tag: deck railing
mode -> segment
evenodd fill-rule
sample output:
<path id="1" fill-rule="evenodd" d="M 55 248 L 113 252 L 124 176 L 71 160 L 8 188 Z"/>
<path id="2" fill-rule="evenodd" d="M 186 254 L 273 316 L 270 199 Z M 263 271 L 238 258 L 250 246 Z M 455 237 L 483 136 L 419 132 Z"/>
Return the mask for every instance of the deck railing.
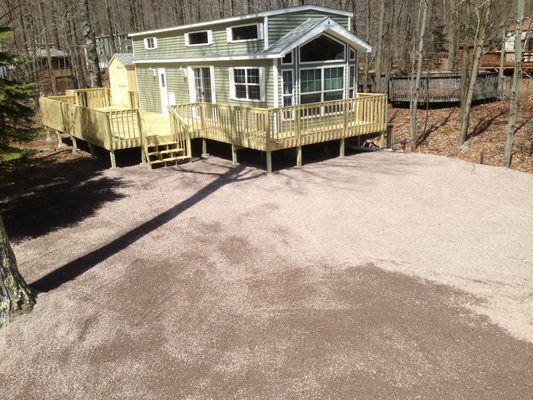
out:
<path id="1" fill-rule="evenodd" d="M 79 89 L 67 90 L 66 93 L 67 96 L 74 96 L 76 99 L 76 104 L 86 107 L 91 108 L 102 108 L 111 106 L 110 92 L 110 88 L 90 88 L 88 89 Z"/>
<path id="2" fill-rule="evenodd" d="M 86 141 L 109 150 L 114 150 L 140 146 L 142 129 L 138 109 L 124 110 L 101 110 L 76 104 L 77 96 L 63 96 L 44 97 L 39 100 L 43 123 L 44 125 L 57 131 Z M 91 94 L 85 98 L 92 102 L 98 97 Z"/>
<path id="3" fill-rule="evenodd" d="M 264 151 L 271 151 L 373 133 L 386 131 L 386 116 L 387 96 L 383 94 L 358 94 L 356 98 L 331 101 L 294 106 L 265 109 L 206 103 L 193 103 L 170 106 L 174 120 L 180 119 L 172 127 L 174 133 L 180 130 L 189 134 L 191 138 L 205 138 Z"/>

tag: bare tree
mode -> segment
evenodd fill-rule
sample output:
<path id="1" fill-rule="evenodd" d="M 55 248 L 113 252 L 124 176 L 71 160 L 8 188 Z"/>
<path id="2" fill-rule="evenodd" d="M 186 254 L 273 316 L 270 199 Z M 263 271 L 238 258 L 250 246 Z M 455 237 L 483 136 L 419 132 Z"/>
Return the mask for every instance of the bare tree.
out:
<path id="1" fill-rule="evenodd" d="M 524 0 L 517 0 L 517 12 L 514 47 L 515 56 L 514 63 L 514 73 L 511 86 L 510 97 L 510 113 L 508 129 L 505 143 L 502 165 L 510 168 L 514 135 L 516 130 L 516 124 L 519 82 L 522 72 L 522 37 L 522 28 L 524 17 L 524 11 L 525 5 Z"/>
<path id="2" fill-rule="evenodd" d="M 417 129 L 417 114 L 421 76 L 423 60 L 424 38 L 426 30 L 426 26 L 428 6 L 428 0 L 420 0 L 419 7 L 419 11 L 417 23 L 418 49 L 413 51 L 413 62 L 416 54 L 417 63 L 416 66 L 416 77 L 411 79 L 410 92 L 410 126 L 411 146 L 411 150 L 415 152 L 418 138 Z M 412 64 L 412 72 L 414 75 L 414 61 Z M 415 41 L 412 46 L 416 46 Z"/>
<path id="3" fill-rule="evenodd" d="M 88 0 L 81 0 L 80 5 L 80 16 L 83 28 L 87 59 L 87 69 L 90 87 L 102 87 L 102 82 L 99 64 L 99 60 L 96 45 L 96 41 L 94 32 L 91 23 Z"/>

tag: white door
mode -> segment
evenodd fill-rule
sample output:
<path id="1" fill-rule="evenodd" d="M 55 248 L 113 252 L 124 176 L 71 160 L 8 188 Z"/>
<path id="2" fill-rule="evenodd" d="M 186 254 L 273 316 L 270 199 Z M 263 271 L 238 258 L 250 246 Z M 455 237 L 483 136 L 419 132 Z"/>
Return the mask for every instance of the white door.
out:
<path id="1" fill-rule="evenodd" d="M 160 93 L 162 114 L 164 115 L 168 115 L 168 108 L 167 108 L 169 104 L 168 97 L 167 81 L 165 68 L 158 68 L 158 77 Z"/>

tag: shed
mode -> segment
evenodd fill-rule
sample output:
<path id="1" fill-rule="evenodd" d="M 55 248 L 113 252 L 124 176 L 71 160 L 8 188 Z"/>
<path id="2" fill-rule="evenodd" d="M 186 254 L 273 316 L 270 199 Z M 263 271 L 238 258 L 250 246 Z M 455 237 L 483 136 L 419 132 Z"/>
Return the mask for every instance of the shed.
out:
<path id="1" fill-rule="evenodd" d="M 111 59 L 108 66 L 110 84 L 111 104 L 114 106 L 138 108 L 138 106 L 135 93 L 137 88 L 137 82 L 135 68 L 133 61 L 133 53 L 116 53 Z"/>

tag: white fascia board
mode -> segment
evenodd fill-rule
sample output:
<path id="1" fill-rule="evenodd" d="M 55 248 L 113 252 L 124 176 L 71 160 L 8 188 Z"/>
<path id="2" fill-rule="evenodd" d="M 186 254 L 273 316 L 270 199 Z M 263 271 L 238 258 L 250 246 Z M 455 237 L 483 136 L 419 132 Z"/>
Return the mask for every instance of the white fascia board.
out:
<path id="1" fill-rule="evenodd" d="M 334 37 L 346 41 L 358 50 L 370 53 L 372 50 L 371 46 L 329 18 L 321 24 L 310 31 L 296 41 L 285 47 L 280 53 L 283 55 L 297 47 L 305 43 L 324 32 L 332 33 Z"/>
<path id="2" fill-rule="evenodd" d="M 254 56 L 233 56 L 211 57 L 182 58 L 164 59 L 156 59 L 134 60 L 134 64 L 140 64 L 163 63 L 177 63 L 198 62 L 221 61 L 230 61 L 253 60 L 274 59 L 278 58 L 282 58 L 282 54 L 264 54 L 266 55 Z"/>
<path id="3" fill-rule="evenodd" d="M 260 18 L 308 10 L 328 13 L 348 17 L 353 17 L 353 13 L 345 11 L 341 11 L 325 7 L 308 5 L 301 6 L 275 10 L 240 16 L 225 18 L 216 20 L 197 23 L 160 29 L 131 33 L 128 34 L 129 37 L 143 36 L 148 35 L 195 28 L 224 23 L 228 23 L 246 20 L 249 19 Z"/>

